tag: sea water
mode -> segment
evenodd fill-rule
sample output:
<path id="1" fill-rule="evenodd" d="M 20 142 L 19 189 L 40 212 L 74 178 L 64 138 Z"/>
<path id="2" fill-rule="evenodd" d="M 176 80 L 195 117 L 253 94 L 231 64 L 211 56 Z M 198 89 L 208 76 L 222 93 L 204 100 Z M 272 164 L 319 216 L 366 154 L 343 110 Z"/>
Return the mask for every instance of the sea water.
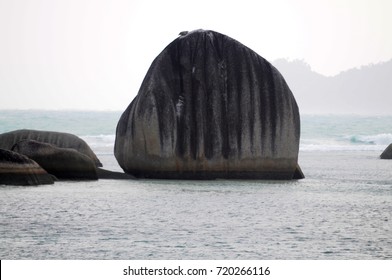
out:
<path id="1" fill-rule="evenodd" d="M 302 180 L 289 181 L 234 180 L 192 181 L 170 180 L 105 180 L 82 182 L 57 182 L 53 185 L 30 187 L 0 186 L 0 259 L 392 259 L 392 161 L 379 159 L 379 155 L 392 141 L 392 116 L 331 116 L 303 115 L 301 119 L 301 138 L 299 163 L 306 177 Z M 113 155 L 116 124 L 122 112 L 0 111 L 0 133 L 22 128 L 62 131 L 76 134 L 87 141 L 107 169 L 121 171 Z"/>

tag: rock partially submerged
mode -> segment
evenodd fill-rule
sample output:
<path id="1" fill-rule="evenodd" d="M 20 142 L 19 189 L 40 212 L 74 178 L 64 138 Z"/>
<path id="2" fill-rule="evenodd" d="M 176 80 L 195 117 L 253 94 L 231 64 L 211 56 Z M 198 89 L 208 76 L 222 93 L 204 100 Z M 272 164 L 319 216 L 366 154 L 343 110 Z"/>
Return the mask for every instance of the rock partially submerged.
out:
<path id="1" fill-rule="evenodd" d="M 380 156 L 381 159 L 392 159 L 392 144 L 390 144 L 383 152 Z"/>
<path id="2" fill-rule="evenodd" d="M 78 137 L 72 134 L 59 132 L 47 131 L 33 130 L 23 129 L 0 134 L 0 148 L 8 150 L 11 150 L 14 144 L 26 139 L 54 145 L 60 148 L 70 148 L 74 149 L 83 154 L 91 158 L 94 162 L 96 166 L 101 167 L 102 165 L 98 158 L 85 141 Z"/>
<path id="3" fill-rule="evenodd" d="M 17 153 L 8 150 L 0 149 L 0 185 L 32 185 L 49 184 L 53 184 L 55 179 L 43 169 L 35 162 L 27 157 Z"/>
<path id="4" fill-rule="evenodd" d="M 124 171 L 138 177 L 188 179 L 239 178 L 248 179 L 297 179 L 304 177 L 298 165 L 298 157 L 300 130 L 300 121 L 298 108 L 294 97 L 281 74 L 270 63 L 248 48 L 237 41 L 219 33 L 211 31 L 198 30 L 180 36 L 165 48 L 152 63 L 137 95 L 122 115 L 117 126 L 115 146 L 115 157 Z"/>
<path id="5" fill-rule="evenodd" d="M 110 179 L 135 179 L 134 176 L 124 173 L 107 170 L 100 168 L 102 165 L 89 146 L 80 138 L 72 134 L 46 131 L 24 130 L 19 130 L 0 134 L 0 147 L 3 147 L 3 157 L 8 160 L 14 158 L 16 162 L 25 163 L 25 165 L 17 165 L 7 161 L 0 164 L 0 184 L 15 185 L 34 185 L 52 183 L 54 179 L 65 180 L 87 180 Z M 40 139 L 44 142 L 34 140 L 31 139 Z M 64 147 L 73 147 L 71 148 L 62 148 Z"/>
<path id="6" fill-rule="evenodd" d="M 95 164 L 91 158 L 81 153 L 74 149 L 64 148 L 60 148 L 51 144 L 38 142 L 33 140 L 22 140 L 15 144 L 12 148 L 13 151 L 24 155 L 38 163 L 39 165 L 49 173 L 55 176 L 59 179 L 74 180 L 97 180 L 98 178 Z"/>

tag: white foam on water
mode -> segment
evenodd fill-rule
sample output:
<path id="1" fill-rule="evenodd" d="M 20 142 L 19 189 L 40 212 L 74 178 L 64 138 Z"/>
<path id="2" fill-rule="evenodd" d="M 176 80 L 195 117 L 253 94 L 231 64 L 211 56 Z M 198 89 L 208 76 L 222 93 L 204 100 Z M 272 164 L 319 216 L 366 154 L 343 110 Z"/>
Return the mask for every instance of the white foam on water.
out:
<path id="1" fill-rule="evenodd" d="M 93 135 L 81 136 L 82 139 L 87 142 L 88 145 L 93 148 L 113 147 L 114 147 L 115 137 L 114 133 L 113 135 Z"/>

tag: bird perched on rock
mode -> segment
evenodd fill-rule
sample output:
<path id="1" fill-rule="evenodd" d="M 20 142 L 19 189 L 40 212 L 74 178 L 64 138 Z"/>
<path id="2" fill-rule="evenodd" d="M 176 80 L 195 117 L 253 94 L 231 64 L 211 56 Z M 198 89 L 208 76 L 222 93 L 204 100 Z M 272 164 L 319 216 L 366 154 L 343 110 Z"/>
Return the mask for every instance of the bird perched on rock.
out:
<path id="1" fill-rule="evenodd" d="M 188 31 L 183 31 L 179 33 L 180 36 L 184 36 L 188 34 Z"/>

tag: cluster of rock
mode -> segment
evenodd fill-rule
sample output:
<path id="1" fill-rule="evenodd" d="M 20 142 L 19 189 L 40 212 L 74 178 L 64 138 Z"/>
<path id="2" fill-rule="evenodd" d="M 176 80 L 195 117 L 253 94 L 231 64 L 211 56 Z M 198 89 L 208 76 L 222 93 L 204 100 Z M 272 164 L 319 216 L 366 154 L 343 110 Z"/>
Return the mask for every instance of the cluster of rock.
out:
<path id="1" fill-rule="evenodd" d="M 102 164 L 87 144 L 81 139 L 71 134 L 45 131 L 21 130 L 0 134 L 0 184 L 36 185 L 53 183 L 53 179 L 82 180 L 96 180 L 100 178 L 126 179 L 131 178 L 196 179 L 232 178 L 247 179 L 299 179 L 305 178 L 298 164 L 300 121 L 298 106 L 292 93 L 279 71 L 261 56 L 232 38 L 213 31 L 197 30 L 192 32 L 183 32 L 157 56 L 149 69 L 137 95 L 122 115 L 117 126 L 114 154 L 119 164 L 127 174 L 108 171 L 100 168 Z M 381 159 L 392 159 L 392 144 L 381 155 Z"/>
<path id="2" fill-rule="evenodd" d="M 235 178 L 242 179 L 299 179 L 305 178 L 298 164 L 300 129 L 300 120 L 298 106 L 292 93 L 279 71 L 261 56 L 232 38 L 213 31 L 198 30 L 191 32 L 184 32 L 161 52 L 151 65 L 137 95 L 122 115 L 117 126 L 114 155 L 125 172 L 141 178 L 194 179 Z M 70 179 L 96 179 L 100 177 L 111 177 L 112 173 L 98 168 L 101 163 L 85 142 L 73 135 L 39 131 L 23 130 L 0 135 L 1 158 L 0 175 L 5 180 L 13 174 L 27 174 L 26 182 L 50 182 L 44 171 L 59 178 Z"/>
<path id="3" fill-rule="evenodd" d="M 258 179 L 299 179 L 304 177 L 298 165 L 298 158 L 300 131 L 300 118 L 297 104 L 293 95 L 279 71 L 263 58 L 253 51 L 232 38 L 216 32 L 207 30 L 198 30 L 183 34 L 165 48 L 153 62 L 145 77 L 138 94 L 122 115 L 117 127 L 115 146 L 115 155 L 118 162 L 125 172 L 144 178 L 206 179 L 223 178 Z"/>
<path id="4" fill-rule="evenodd" d="M 101 169 L 102 165 L 98 158 L 85 141 L 74 135 L 65 133 L 47 131 L 27 130 L 18 130 L 0 134 L 0 184 L 15 185 L 28 185 L 53 184 L 55 180 L 97 180 L 100 178 L 133 178 L 125 174 L 109 171 Z"/>

